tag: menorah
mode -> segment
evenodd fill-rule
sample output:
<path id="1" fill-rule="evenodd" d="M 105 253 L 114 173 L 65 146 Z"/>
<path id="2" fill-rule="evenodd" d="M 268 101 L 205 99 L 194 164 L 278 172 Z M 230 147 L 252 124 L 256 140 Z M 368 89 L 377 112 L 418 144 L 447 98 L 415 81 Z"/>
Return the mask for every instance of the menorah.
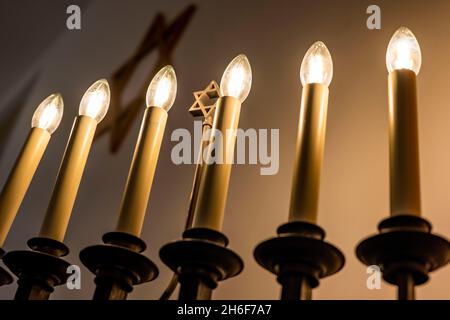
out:
<path id="1" fill-rule="evenodd" d="M 183 301 L 210 300 L 220 282 L 239 275 L 245 266 L 240 256 L 228 247 L 229 241 L 222 229 L 241 107 L 251 90 L 252 72 L 248 58 L 240 53 L 226 68 L 219 85 L 214 80 L 203 90 L 194 92 L 195 101 L 189 110 L 193 117 L 203 117 L 203 136 L 193 183 L 185 228 L 180 239 L 166 244 L 159 251 L 161 260 L 175 274 L 161 298 L 168 299 L 179 282 L 180 286 L 178 299 Z M 411 31 L 403 27 L 395 32 L 389 44 L 386 57 L 389 74 L 390 198 L 390 216 L 381 221 L 378 227 L 379 232 L 357 244 L 356 255 L 363 264 L 380 266 L 384 280 L 398 286 L 398 300 L 415 300 L 415 287 L 428 281 L 429 273 L 445 266 L 450 260 L 450 244 L 445 238 L 432 233 L 432 226 L 421 214 L 416 80 L 422 62 L 419 44 Z M 325 230 L 317 224 L 320 179 L 325 143 L 329 87 L 334 72 L 331 55 L 324 43 L 319 41 L 313 44 L 304 56 L 300 71 L 303 88 L 288 220 L 277 229 L 277 235 L 257 245 L 253 254 L 259 265 L 276 275 L 281 288 L 281 300 L 311 300 L 314 287 L 318 287 L 321 279 L 334 275 L 344 267 L 345 259 L 341 251 L 325 239 Z M 167 64 L 152 78 L 146 93 L 146 106 L 124 190 L 116 228 L 103 236 L 103 244 L 89 246 L 80 252 L 80 260 L 94 276 L 96 287 L 93 300 L 125 300 L 134 287 L 154 280 L 158 275 L 158 266 L 145 256 L 146 245 L 141 233 L 166 125 L 177 91 L 177 80 L 174 68 Z M 84 169 L 97 126 L 107 114 L 111 95 L 108 81 L 101 79 L 92 84 L 81 99 L 79 113 L 74 122 L 47 211 L 38 236 L 28 240 L 29 250 L 12 251 L 2 255 L 4 263 L 18 279 L 17 300 L 44 300 L 49 298 L 55 287 L 66 283 L 69 263 L 64 258 L 69 251 L 64 239 Z M 32 129 L 0 196 L 0 246 L 2 246 L 41 158 L 62 117 L 63 100 L 60 94 L 52 94 L 38 106 L 32 120 Z M 0 285 L 7 285 L 14 280 L 7 270 L 0 268 Z"/>

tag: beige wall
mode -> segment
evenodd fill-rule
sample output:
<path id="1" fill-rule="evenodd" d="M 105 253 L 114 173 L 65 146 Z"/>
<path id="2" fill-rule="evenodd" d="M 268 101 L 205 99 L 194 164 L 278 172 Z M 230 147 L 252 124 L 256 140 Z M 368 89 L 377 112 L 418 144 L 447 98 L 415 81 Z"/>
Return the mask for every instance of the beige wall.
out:
<path id="1" fill-rule="evenodd" d="M 293 156 L 301 91 L 299 68 L 304 53 L 315 40 L 323 40 L 331 52 L 334 63 L 334 78 L 330 88 L 329 116 L 318 223 L 326 229 L 329 240 L 344 250 L 347 260 L 344 270 L 334 277 L 323 281 L 313 295 L 319 299 L 389 299 L 394 297 L 394 288 L 383 283 L 382 290 L 369 291 L 366 287 L 365 267 L 355 259 L 354 248 L 359 240 L 375 232 L 377 223 L 388 214 L 387 72 L 385 65 L 385 50 L 391 34 L 401 25 L 409 26 L 417 36 L 423 52 L 423 65 L 418 79 L 423 207 L 424 216 L 431 220 L 437 232 L 450 235 L 450 91 L 448 85 L 450 78 L 450 18 L 450 1 L 376 1 L 382 7 L 382 31 L 369 31 L 365 26 L 367 1 L 198 1 L 198 11 L 176 51 L 174 63 L 178 78 L 178 96 L 171 111 L 143 232 L 143 239 L 149 244 L 146 254 L 156 262 L 162 272 L 157 280 L 137 288 L 130 298 L 157 299 L 171 275 L 158 258 L 158 250 L 164 244 L 180 236 L 185 219 L 194 166 L 174 166 L 170 160 L 170 132 L 179 127 L 192 128 L 192 118 L 187 111 L 193 100 L 192 91 L 203 88 L 213 79 L 219 80 L 229 60 L 242 51 L 246 53 L 253 68 L 253 88 L 242 109 L 240 127 L 245 128 L 280 128 L 280 172 L 274 176 L 260 176 L 258 166 L 234 166 L 224 227 L 232 246 L 245 260 L 246 268 L 240 276 L 220 285 L 214 297 L 226 299 L 273 299 L 279 296 L 279 288 L 273 276 L 255 264 L 251 251 L 258 242 L 275 234 L 276 227 L 287 220 Z M 58 40 L 37 63 L 43 71 L 2 159 L 0 181 L 2 185 L 27 133 L 34 106 L 51 91 L 61 91 L 65 100 L 65 113 L 60 129 L 55 133 L 5 246 L 7 250 L 24 248 L 27 239 L 38 234 L 65 144 L 83 92 L 96 79 L 109 76 L 134 50 L 157 11 L 162 10 L 171 18 L 188 5 L 187 1 L 116 1 L 96 0 L 83 12 L 82 31 L 72 32 L 64 30 Z M 101 235 L 115 226 L 121 197 L 138 128 L 137 122 L 117 156 L 109 155 L 106 138 L 97 142 L 92 149 L 66 238 L 71 251 L 68 261 L 79 264 L 78 253 L 83 247 L 100 242 Z M 433 274 L 431 283 L 418 290 L 418 297 L 424 299 L 449 299 L 450 267 Z M 92 275 L 83 267 L 81 292 L 58 288 L 53 298 L 90 298 L 93 291 Z M 12 298 L 15 286 L 0 288 L 0 298 Z M 144 72 L 140 72 L 127 92 L 129 97 L 140 84 Z M 143 69 L 150 68 L 154 60 L 152 56 L 143 65 Z"/>

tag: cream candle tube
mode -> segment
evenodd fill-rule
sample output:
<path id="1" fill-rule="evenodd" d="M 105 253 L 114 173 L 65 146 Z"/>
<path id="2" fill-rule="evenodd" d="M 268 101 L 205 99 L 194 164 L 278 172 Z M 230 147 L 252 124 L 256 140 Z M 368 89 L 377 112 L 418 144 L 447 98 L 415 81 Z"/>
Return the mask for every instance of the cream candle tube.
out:
<path id="1" fill-rule="evenodd" d="M 163 137 L 168 115 L 167 111 L 159 107 L 148 107 L 145 111 L 133 157 L 122 201 L 119 218 L 116 230 L 122 232 L 130 233 L 136 236 L 140 236 L 144 220 L 150 193 L 156 168 Z"/>
<path id="2" fill-rule="evenodd" d="M 222 145 L 216 143 L 216 149 L 212 143 L 208 148 L 208 155 L 214 148 L 216 153 L 215 158 L 220 160 L 216 162 L 204 164 L 204 168 L 201 177 L 194 217 L 193 228 L 208 228 L 220 231 L 222 227 L 231 172 L 236 136 L 236 132 L 238 125 L 241 106 L 241 102 L 237 99 L 233 97 L 228 96 L 219 98 L 216 103 L 216 107 L 210 141 L 216 141 L 218 133 L 222 138 Z"/>
<path id="3" fill-rule="evenodd" d="M 44 129 L 38 128 L 32 128 L 25 144 L 8 178 L 0 196 L 0 247 L 3 246 L 5 240 L 29 186 L 36 170 L 50 140 L 50 133 Z"/>
<path id="4" fill-rule="evenodd" d="M 298 133 L 291 195 L 289 217 L 289 221 L 304 221 L 312 223 L 317 223 L 317 218 L 321 172 L 323 160 L 325 141 L 328 98 L 328 86 L 317 83 L 304 85 L 303 90 Z"/>
<path id="5" fill-rule="evenodd" d="M 62 242 L 64 238 L 76 197 L 95 132 L 97 125 L 97 121 L 89 116 L 78 116 L 75 120 L 59 171 L 57 179 L 47 211 L 39 236 L 54 239 Z"/>
<path id="6" fill-rule="evenodd" d="M 392 71 L 389 75 L 389 124 L 390 158 L 390 199 L 391 215 L 401 215 L 406 214 L 417 215 L 421 215 L 420 171 L 419 164 L 418 123 L 417 109 L 416 86 L 416 75 L 412 70 L 403 69 Z"/>

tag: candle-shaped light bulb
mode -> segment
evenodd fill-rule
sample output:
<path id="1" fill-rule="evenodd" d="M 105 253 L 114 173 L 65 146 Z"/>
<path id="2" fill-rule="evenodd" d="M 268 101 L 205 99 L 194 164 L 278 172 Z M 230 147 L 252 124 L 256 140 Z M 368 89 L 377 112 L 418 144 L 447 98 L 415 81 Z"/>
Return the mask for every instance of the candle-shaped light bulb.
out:
<path id="1" fill-rule="evenodd" d="M 168 116 L 168 111 L 172 106 L 176 97 L 177 85 L 177 81 L 175 71 L 171 65 L 167 65 L 158 72 L 153 78 L 147 90 L 146 101 L 147 108 L 145 110 L 132 161 L 130 168 L 126 185 L 122 200 L 119 218 L 116 230 L 136 236 L 140 236 L 147 208 L 154 176 L 161 147 L 165 128 Z"/>
<path id="2" fill-rule="evenodd" d="M 31 128 L 40 128 L 46 130 L 51 134 L 57 129 L 59 125 L 62 118 L 64 106 L 62 96 L 59 94 L 52 94 L 40 103 L 40 104 L 34 113 L 32 119 Z"/>
<path id="3" fill-rule="evenodd" d="M 85 93 L 82 98 L 79 109 L 79 114 L 82 115 L 88 116 L 94 119 L 99 123 L 103 119 L 106 114 L 108 110 L 110 99 L 110 90 L 109 85 L 106 79 L 100 79 L 90 86 Z"/>
<path id="4" fill-rule="evenodd" d="M 291 192 L 291 197 L 289 213 L 289 221 L 302 221 L 310 223 L 317 223 L 317 218 L 319 201 L 320 181 L 324 153 L 326 130 L 329 88 L 333 74 L 333 65 L 331 55 L 323 42 L 317 40 L 308 50 L 303 59 L 300 70 L 300 79 L 303 86 L 298 131 L 294 169 Z"/>
<path id="5" fill-rule="evenodd" d="M 150 84 L 147 90 L 146 99 L 146 103 L 147 107 L 159 107 L 168 111 L 172 106 L 174 102 L 176 96 L 177 88 L 177 82 L 176 75 L 174 69 L 171 65 L 168 65 L 163 68 L 155 75 Z"/>
<path id="6" fill-rule="evenodd" d="M 416 215 L 420 216 L 421 212 L 420 174 L 419 155 L 418 118 L 416 78 L 420 70 L 422 57 L 419 44 L 413 33 L 407 27 L 401 27 L 394 34 L 389 42 L 386 54 L 386 64 L 389 72 L 388 79 L 389 123 L 390 167 L 390 205 L 391 215 Z"/>
<path id="7" fill-rule="evenodd" d="M 109 106 L 110 98 L 110 91 L 108 83 L 104 78 L 97 81 L 88 88 L 81 100 L 79 110 L 79 115 L 75 119 L 60 166 L 53 191 L 41 229 L 39 236 L 44 238 L 48 238 L 62 242 L 66 232 L 81 180 L 95 134 L 96 128 L 98 124 L 105 116 Z"/>
<path id="8" fill-rule="evenodd" d="M 388 71 L 391 72 L 394 70 L 407 69 L 414 71 L 417 75 L 420 70 L 422 59 L 420 46 L 414 34 L 407 27 L 400 27 L 394 34 L 391 39 L 388 46 L 386 56 L 386 63 Z"/>
<path id="9" fill-rule="evenodd" d="M 221 97 L 218 98 L 215 104 L 214 115 L 209 141 L 215 143 L 210 143 L 205 151 L 206 158 L 204 167 L 201 171 L 201 177 L 199 182 L 195 205 L 193 209 L 193 220 L 192 224 L 193 228 L 203 228 L 215 230 L 220 232 L 223 223 L 229 183 L 234 155 L 236 136 L 242 103 L 247 97 L 251 88 L 252 76 L 251 68 L 248 59 L 244 54 L 240 54 L 232 60 L 225 70 L 221 80 L 220 91 Z"/>
<path id="10" fill-rule="evenodd" d="M 246 99 L 250 91 L 252 82 L 252 73 L 250 64 L 245 54 L 240 54 L 231 61 L 224 72 L 221 80 L 220 87 L 220 92 L 222 96 L 230 96 L 234 97 L 238 99 L 242 102 Z"/>
<path id="11" fill-rule="evenodd" d="M 2 190 L 0 190 L 0 247 L 2 247 L 11 227 L 29 186 L 40 162 L 43 156 L 52 134 L 59 126 L 63 113 L 63 100 L 60 94 L 52 94 L 41 102 L 35 111 L 32 118 L 31 125 L 31 130 L 25 143 L 8 177 Z"/>
<path id="12" fill-rule="evenodd" d="M 306 53 L 304 57 L 301 66 L 300 73 L 300 77 L 303 87 L 307 84 L 316 83 L 323 84 L 329 86 L 331 82 L 333 75 L 333 64 L 331 56 L 329 51 L 323 42 L 317 41 L 312 45 Z"/>

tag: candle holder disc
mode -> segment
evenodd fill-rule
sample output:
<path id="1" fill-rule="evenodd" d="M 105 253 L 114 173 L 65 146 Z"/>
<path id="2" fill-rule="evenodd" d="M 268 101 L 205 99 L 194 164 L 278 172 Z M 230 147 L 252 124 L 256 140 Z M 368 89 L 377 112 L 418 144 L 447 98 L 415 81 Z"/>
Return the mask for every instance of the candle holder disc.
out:
<path id="1" fill-rule="evenodd" d="M 49 238 L 36 237 L 31 239 L 27 243 L 31 250 L 21 250 L 8 252 L 3 258 L 4 263 L 18 278 L 18 288 L 15 295 L 15 300 L 48 300 L 55 287 L 65 284 L 69 275 L 66 269 L 71 265 L 60 257 L 67 256 L 69 249 L 63 243 Z"/>
<path id="2" fill-rule="evenodd" d="M 444 238 L 431 233 L 432 226 L 428 221 L 417 216 L 407 215 L 397 215 L 388 218 L 380 222 L 378 226 L 379 234 L 370 237 L 360 242 L 356 249 L 356 254 L 359 260 L 367 266 L 374 265 L 380 266 L 383 274 L 383 279 L 389 283 L 398 286 L 398 300 L 411 300 L 415 299 L 414 286 L 423 284 L 429 280 L 429 273 L 446 265 L 450 260 L 450 243 Z"/>
<path id="3" fill-rule="evenodd" d="M 193 228 L 186 230 L 183 234 L 183 239 L 164 245 L 160 251 L 160 258 L 169 268 L 177 274 L 180 285 L 179 301 L 211 300 L 212 292 L 217 286 L 219 282 L 237 276 L 243 269 L 244 264 L 242 260 L 236 253 L 231 250 L 226 248 L 228 241 L 227 237 L 223 234 L 212 229 L 204 228 Z"/>
<path id="4" fill-rule="evenodd" d="M 149 259 L 141 253 L 146 249 L 146 245 L 144 241 L 133 235 L 121 232 L 109 232 L 102 237 L 104 245 L 96 245 L 85 248 L 80 253 L 80 260 L 95 276 L 96 289 L 94 295 L 93 300 L 125 300 L 128 294 L 132 291 L 134 286 L 154 280 L 158 275 L 158 270 L 155 264 Z"/>
<path id="5" fill-rule="evenodd" d="M 308 222 L 295 221 L 280 226 L 277 231 L 278 235 L 259 244 L 254 251 L 254 256 L 256 260 L 261 266 L 277 276 L 278 282 L 282 285 L 281 300 L 311 300 L 311 290 L 319 285 L 320 279 L 334 274 L 341 270 L 345 262 L 344 256 L 339 249 L 324 241 L 325 233 L 323 229 L 316 225 Z"/>

